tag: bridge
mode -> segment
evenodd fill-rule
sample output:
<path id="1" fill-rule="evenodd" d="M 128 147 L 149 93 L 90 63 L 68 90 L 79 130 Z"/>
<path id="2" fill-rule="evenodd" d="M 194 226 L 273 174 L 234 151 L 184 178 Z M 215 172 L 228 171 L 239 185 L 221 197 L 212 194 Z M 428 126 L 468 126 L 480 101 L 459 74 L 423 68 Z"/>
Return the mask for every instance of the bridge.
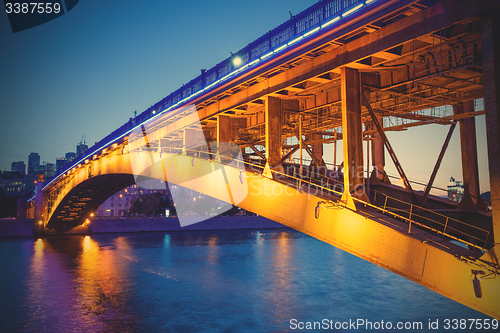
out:
<path id="1" fill-rule="evenodd" d="M 172 93 L 97 143 L 53 179 L 37 185 L 35 195 L 28 203 L 27 214 L 43 227 L 64 231 L 85 223 L 93 211 L 113 193 L 142 179 L 155 178 L 186 187 L 233 204 L 303 232 L 407 278 L 456 301 L 496 318 L 500 318 L 500 267 L 498 262 L 500 235 L 500 154 L 499 123 L 500 77 L 499 2 L 492 1 L 445 0 L 327 0 L 319 2 L 256 40 Z M 416 184 L 409 180 L 385 133 L 428 124 L 449 125 L 449 132 L 424 190 L 415 192 Z M 460 131 L 464 194 L 459 204 L 435 196 L 433 182 L 456 124 Z M 486 115 L 491 195 L 491 204 L 485 203 L 479 195 L 475 116 Z M 323 144 L 342 142 L 343 161 L 324 159 Z M 398 171 L 396 184 L 392 184 L 384 168 L 386 151 Z M 443 105 L 453 105 L 452 113 L 435 111 Z M 474 105 L 477 99 L 484 99 L 484 108 Z"/>

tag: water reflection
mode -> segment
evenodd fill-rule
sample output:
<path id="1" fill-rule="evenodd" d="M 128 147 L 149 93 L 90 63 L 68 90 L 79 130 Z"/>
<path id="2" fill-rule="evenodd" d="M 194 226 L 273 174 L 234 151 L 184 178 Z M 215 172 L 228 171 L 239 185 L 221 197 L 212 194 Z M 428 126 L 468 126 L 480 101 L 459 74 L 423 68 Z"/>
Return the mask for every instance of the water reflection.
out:
<path id="1" fill-rule="evenodd" d="M 129 282 L 127 276 L 123 274 L 127 263 L 116 260 L 116 253 L 109 250 L 101 250 L 99 244 L 88 236 L 83 237 L 51 238 L 36 240 L 33 247 L 34 251 L 30 265 L 30 276 L 28 282 L 28 295 L 25 303 L 27 318 L 23 326 L 23 331 L 31 331 L 41 327 L 46 329 L 57 327 L 62 330 L 72 327 L 90 331 L 114 331 L 126 324 L 128 328 L 133 326 L 133 317 L 130 313 L 126 313 L 128 298 L 124 288 Z"/>
<path id="2" fill-rule="evenodd" d="M 269 286 L 274 289 L 269 295 L 270 297 L 267 302 L 271 316 L 271 325 L 276 328 L 280 327 L 284 322 L 288 321 L 291 317 L 290 309 L 293 309 L 296 302 L 293 291 L 294 287 L 292 284 L 294 280 L 293 270 L 290 264 L 290 257 L 295 252 L 294 243 L 289 241 L 289 235 L 285 230 L 275 236 L 271 251 L 271 258 L 273 274 L 270 274 L 273 278 Z"/>

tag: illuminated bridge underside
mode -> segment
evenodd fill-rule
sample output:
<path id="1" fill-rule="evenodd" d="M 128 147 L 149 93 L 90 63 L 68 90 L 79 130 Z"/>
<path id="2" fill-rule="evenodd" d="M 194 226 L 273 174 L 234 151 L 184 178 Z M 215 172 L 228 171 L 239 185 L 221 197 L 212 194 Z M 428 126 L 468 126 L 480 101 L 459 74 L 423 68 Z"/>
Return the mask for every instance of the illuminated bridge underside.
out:
<path id="1" fill-rule="evenodd" d="M 276 221 L 329 243 L 423 285 L 463 304 L 500 319 L 500 280 L 495 277 L 499 270 L 497 255 L 500 237 L 498 201 L 500 153 L 497 122 L 488 122 L 488 140 L 493 216 L 481 213 L 488 224 L 485 249 L 490 251 L 479 260 L 477 253 L 452 244 L 449 240 L 415 228 L 408 234 L 408 225 L 382 214 L 378 209 L 360 206 L 347 208 L 338 203 L 339 198 L 310 196 L 286 184 L 270 179 L 269 170 L 284 164 L 292 151 L 303 148 L 316 166 L 322 164 L 322 143 L 343 140 L 345 169 L 364 166 L 362 140 L 376 140 L 376 118 L 390 117 L 395 122 L 381 131 L 400 130 L 431 123 L 446 125 L 483 114 L 494 118 L 500 94 L 495 86 L 495 66 L 499 61 L 488 56 L 496 41 L 488 14 L 497 12 L 499 3 L 494 1 L 391 1 L 377 1 L 377 6 L 367 6 L 357 15 L 353 15 L 272 57 L 189 100 L 198 113 L 188 114 L 181 110 L 157 115 L 146 122 L 147 130 L 117 136 L 46 186 L 35 200 L 35 217 L 51 228 L 67 229 L 84 222 L 88 215 L 111 193 L 133 183 L 131 160 L 134 154 L 163 154 L 175 160 L 168 181 L 223 200 L 228 196 L 225 184 L 210 187 L 199 183 L 191 187 L 184 182 L 194 176 L 193 158 L 178 154 L 187 148 L 192 137 L 202 136 L 208 143 L 231 142 L 254 151 L 253 156 L 247 152 L 245 159 L 267 166 L 267 177 L 247 171 L 246 178 L 251 193 L 238 206 Z M 465 111 L 446 116 L 419 110 L 451 104 L 463 106 Z M 494 272 L 481 281 L 482 299 L 475 296 L 471 279 L 472 271 Z M 464 108 L 464 103 L 485 96 L 485 111 Z M 151 178 L 166 179 L 165 174 L 158 163 L 148 171 Z M 209 170 L 218 162 L 196 159 L 202 169 Z M 227 179 L 238 179 L 240 170 L 227 168 Z M 285 138 L 300 138 L 297 143 L 283 144 Z M 154 110 L 165 110 L 168 106 L 159 101 Z M 327 201 L 319 209 L 319 218 L 314 218 L 319 201 Z M 367 102 L 361 105 L 361 95 L 367 96 Z M 362 177 L 346 185 L 365 181 Z M 351 118 L 353 108 L 359 114 Z M 259 196 L 251 191 L 261 190 Z"/>
<path id="2" fill-rule="evenodd" d="M 246 172 L 244 183 L 248 184 L 249 194 L 238 206 L 312 236 L 407 278 L 443 295 L 496 318 L 500 317 L 499 304 L 500 292 L 497 279 L 486 279 L 482 281 L 483 298 L 476 298 L 471 281 L 471 270 L 481 269 L 477 262 L 472 261 L 478 258 L 476 253 L 415 228 L 408 235 L 408 225 L 386 216 L 374 210 L 357 205 L 357 212 L 347 208 L 337 199 L 337 205 L 328 205 L 320 207 L 319 218 L 315 218 L 315 209 L 318 203 L 325 200 L 324 196 L 316 196 L 270 179 L 256 173 Z M 88 162 L 87 166 L 74 173 L 73 184 L 67 184 L 67 188 L 73 188 L 67 196 L 80 196 L 89 198 L 89 206 L 95 207 L 103 199 L 97 190 L 100 185 L 92 179 L 100 179 L 119 174 L 123 182 L 119 186 L 127 185 L 133 175 L 124 178 L 127 167 L 131 173 L 129 154 L 124 154 L 118 149 L 97 160 Z M 173 155 L 168 158 L 172 162 L 168 182 L 189 187 L 189 181 L 198 175 L 189 173 L 212 169 L 218 162 L 196 159 L 196 168 L 192 165 L 193 158 L 189 156 Z M 216 186 L 204 186 L 202 182 L 195 182 L 196 186 L 191 189 L 222 200 L 228 197 L 226 185 Z M 161 163 L 157 163 L 143 174 L 152 178 L 163 179 L 164 172 Z M 239 181 L 240 169 L 225 166 L 227 179 Z M 89 167 L 97 172 L 95 177 L 88 178 Z"/>

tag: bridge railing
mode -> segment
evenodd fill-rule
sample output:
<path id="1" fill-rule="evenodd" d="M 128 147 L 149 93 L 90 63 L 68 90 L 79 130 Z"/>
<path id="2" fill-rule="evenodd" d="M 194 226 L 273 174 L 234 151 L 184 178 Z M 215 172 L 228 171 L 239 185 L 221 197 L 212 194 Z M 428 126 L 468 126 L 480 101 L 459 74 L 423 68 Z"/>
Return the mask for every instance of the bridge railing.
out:
<path id="1" fill-rule="evenodd" d="M 393 197 L 376 190 L 370 190 L 373 197 L 372 203 L 353 197 L 354 201 L 364 206 L 369 207 L 408 224 L 408 233 L 411 233 L 411 228 L 417 226 L 442 236 L 487 252 L 490 233 L 489 231 L 473 225 L 445 215 Z M 312 194 L 312 189 L 316 189 L 313 194 L 334 195 L 337 204 L 344 190 L 342 181 L 331 177 L 323 172 L 318 172 L 311 168 L 305 167 L 301 168 L 295 165 L 286 165 L 280 170 L 269 170 L 274 180 L 302 191 L 307 191 Z M 235 160 L 235 156 L 218 155 L 222 160 L 233 161 L 244 164 L 247 171 L 262 175 L 265 168 L 264 163 L 247 160 Z M 188 155 L 200 158 L 215 159 L 216 153 L 205 150 L 183 150 Z"/>

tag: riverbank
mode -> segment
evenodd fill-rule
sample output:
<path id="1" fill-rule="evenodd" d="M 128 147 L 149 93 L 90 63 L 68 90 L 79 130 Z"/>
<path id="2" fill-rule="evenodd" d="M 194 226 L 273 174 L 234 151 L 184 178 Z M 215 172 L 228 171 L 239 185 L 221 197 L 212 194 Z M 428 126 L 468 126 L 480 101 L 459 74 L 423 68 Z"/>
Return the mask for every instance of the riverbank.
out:
<path id="1" fill-rule="evenodd" d="M 181 227 L 177 218 L 157 218 L 125 219 L 93 219 L 88 223 L 74 228 L 64 233 L 66 235 L 81 235 L 94 234 L 117 233 L 158 232 L 164 232 L 212 230 L 266 229 L 286 228 L 286 226 L 260 216 L 240 217 L 222 217 L 218 216 L 204 221 Z M 32 220 L 12 220 L 0 220 L 0 237 L 25 237 L 61 235 L 63 233 L 53 230 L 44 228 L 37 224 Z"/>

